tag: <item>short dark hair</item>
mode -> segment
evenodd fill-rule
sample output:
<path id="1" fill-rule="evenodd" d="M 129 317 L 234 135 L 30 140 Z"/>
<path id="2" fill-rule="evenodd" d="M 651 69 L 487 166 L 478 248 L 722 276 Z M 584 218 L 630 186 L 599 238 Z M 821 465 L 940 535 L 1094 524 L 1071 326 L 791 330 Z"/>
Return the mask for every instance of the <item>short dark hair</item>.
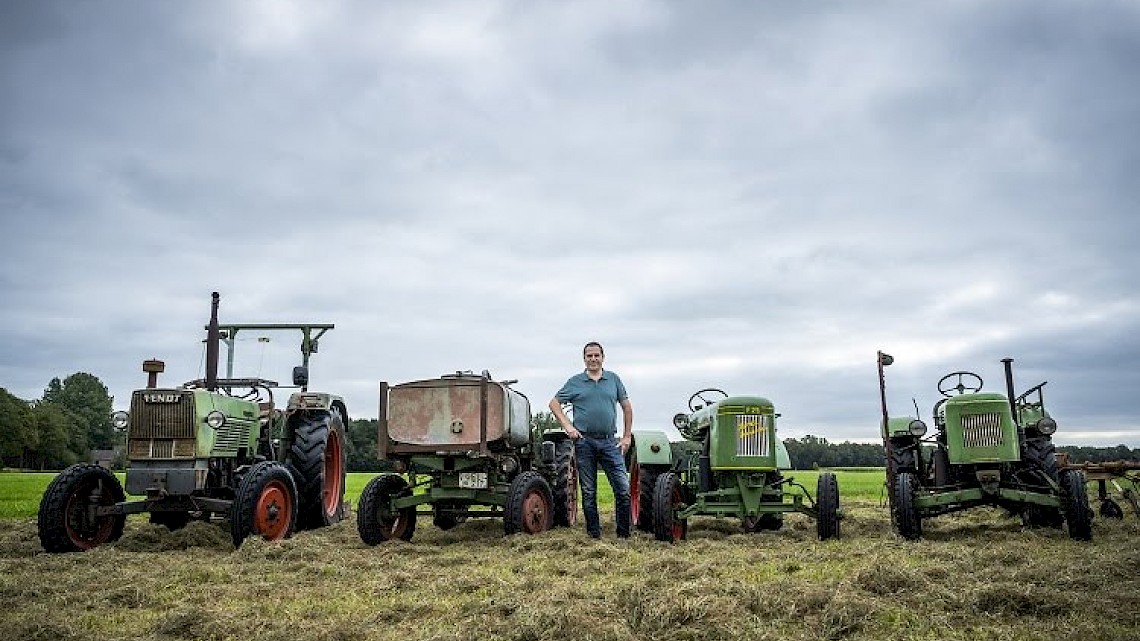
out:
<path id="1" fill-rule="evenodd" d="M 590 346 L 596 346 L 604 357 L 604 349 L 600 343 L 595 341 L 587 342 L 583 348 L 583 356 L 585 356 L 586 351 Z"/>

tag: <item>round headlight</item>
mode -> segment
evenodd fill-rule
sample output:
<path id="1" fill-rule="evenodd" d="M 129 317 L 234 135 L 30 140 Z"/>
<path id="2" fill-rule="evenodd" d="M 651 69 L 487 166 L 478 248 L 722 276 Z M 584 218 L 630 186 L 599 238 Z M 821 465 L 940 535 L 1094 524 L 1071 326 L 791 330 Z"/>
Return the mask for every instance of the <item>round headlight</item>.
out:
<path id="1" fill-rule="evenodd" d="M 921 420 L 915 419 L 909 423 L 908 428 L 909 431 L 912 436 L 919 437 L 923 436 L 927 430 L 926 424 Z"/>
<path id="2" fill-rule="evenodd" d="M 114 427 L 121 430 L 126 428 L 129 422 L 129 414 L 125 411 L 117 411 L 112 414 L 111 419 Z"/>
<path id="3" fill-rule="evenodd" d="M 214 410 L 209 413 L 206 417 L 206 422 L 212 429 L 218 429 L 224 425 L 226 420 L 224 415 L 220 411 Z"/>
<path id="4" fill-rule="evenodd" d="M 673 418 L 673 423 L 674 427 L 680 430 L 688 427 L 689 423 L 688 416 L 683 413 L 677 413 Z"/>
<path id="5" fill-rule="evenodd" d="M 1057 430 L 1057 424 L 1055 420 L 1050 417 L 1045 417 L 1038 420 L 1036 424 L 1036 427 L 1039 432 L 1044 435 L 1051 435 Z"/>

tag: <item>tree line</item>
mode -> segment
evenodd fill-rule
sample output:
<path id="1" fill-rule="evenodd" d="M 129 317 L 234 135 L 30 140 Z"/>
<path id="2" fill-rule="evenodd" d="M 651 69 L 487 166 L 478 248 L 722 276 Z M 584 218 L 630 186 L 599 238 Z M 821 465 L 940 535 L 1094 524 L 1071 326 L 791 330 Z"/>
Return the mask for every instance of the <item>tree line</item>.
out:
<path id="1" fill-rule="evenodd" d="M 110 420 L 113 400 L 104 384 L 93 374 L 78 372 L 63 379 L 53 378 L 45 389 L 42 398 L 28 401 L 19 398 L 0 387 L 0 463 L 6 467 L 48 470 L 62 469 L 75 462 L 91 460 L 93 450 L 118 450 L 116 463 L 121 466 L 126 435 L 114 428 Z M 880 467 L 884 465 L 884 450 L 881 443 L 830 442 L 826 438 L 808 435 L 783 440 L 794 469 L 849 467 Z M 380 471 L 388 467 L 378 458 L 377 443 L 378 420 L 374 419 L 352 419 L 347 427 L 346 459 L 348 471 Z M 1096 463 L 1121 460 L 1140 460 L 1140 449 L 1118 445 L 1113 447 L 1058 446 L 1057 451 L 1068 453 L 1070 461 Z M 558 423 L 550 413 L 544 411 L 533 415 L 531 426 L 558 429 Z"/>

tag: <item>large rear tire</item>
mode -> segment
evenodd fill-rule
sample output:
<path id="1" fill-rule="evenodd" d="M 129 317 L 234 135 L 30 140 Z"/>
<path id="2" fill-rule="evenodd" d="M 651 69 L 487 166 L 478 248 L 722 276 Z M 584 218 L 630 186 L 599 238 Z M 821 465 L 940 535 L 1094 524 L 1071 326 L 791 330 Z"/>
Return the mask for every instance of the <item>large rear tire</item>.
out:
<path id="1" fill-rule="evenodd" d="M 307 411 L 296 414 L 294 419 L 293 439 L 286 456 L 286 463 L 296 482 L 299 500 L 298 529 L 311 529 L 337 524 L 342 518 L 346 468 L 344 441 L 345 427 L 339 411 Z"/>
<path id="2" fill-rule="evenodd" d="M 407 541 L 411 540 L 416 527 L 416 510 L 415 505 L 392 511 L 391 504 L 393 499 L 412 495 L 411 489 L 402 477 L 394 474 L 386 474 L 377 477 L 368 483 L 361 495 L 357 512 L 357 522 L 358 532 L 363 542 L 369 545 L 376 545 L 384 541 L 398 538 Z"/>
<path id="3" fill-rule="evenodd" d="M 506 535 L 518 533 L 536 534 L 552 529 L 554 512 L 551 488 L 545 479 L 535 471 L 526 471 L 517 475 L 510 483 L 507 501 L 504 511 L 504 531 Z"/>
<path id="4" fill-rule="evenodd" d="M 662 472 L 662 467 L 647 465 L 637 465 L 634 469 L 634 476 L 631 480 L 631 500 L 636 502 L 637 507 L 633 509 L 632 520 L 638 530 L 646 532 L 654 532 L 654 493 L 657 480 Z"/>
<path id="5" fill-rule="evenodd" d="M 817 534 L 820 540 L 827 540 L 840 537 L 840 515 L 839 492 L 836 476 L 829 472 L 823 472 L 818 476 L 817 485 L 816 503 L 817 511 Z"/>
<path id="6" fill-rule="evenodd" d="M 658 476 L 654 489 L 653 509 L 654 533 L 657 540 L 673 543 L 685 539 L 687 532 L 687 520 L 678 518 L 674 511 L 684 503 L 682 487 L 679 477 L 674 472 L 666 472 Z"/>
<path id="7" fill-rule="evenodd" d="M 236 549 L 248 536 L 256 535 L 267 541 L 278 541 L 291 537 L 296 528 L 297 512 L 297 491 L 293 477 L 285 466 L 275 461 L 262 461 L 250 468 L 242 477 L 231 510 L 230 520 L 232 539 Z"/>
<path id="8" fill-rule="evenodd" d="M 895 527 L 900 536 L 908 540 L 916 540 L 922 537 L 922 517 L 915 504 L 915 500 L 917 488 L 917 478 L 912 472 L 901 472 L 896 476 L 895 499 L 893 510 Z"/>
<path id="9" fill-rule="evenodd" d="M 1060 473 L 1063 507 L 1069 537 L 1076 540 L 1088 541 L 1092 539 L 1092 528 L 1093 512 L 1089 504 L 1085 474 L 1079 470 L 1066 469 Z"/>
<path id="10" fill-rule="evenodd" d="M 70 466 L 53 479 L 41 499 L 38 515 L 38 532 L 42 547 L 49 553 L 82 552 L 121 538 L 125 524 L 126 514 L 111 515 L 91 518 L 89 506 L 109 506 L 125 501 L 125 494 L 117 478 L 108 470 L 98 465 L 83 463 Z"/>

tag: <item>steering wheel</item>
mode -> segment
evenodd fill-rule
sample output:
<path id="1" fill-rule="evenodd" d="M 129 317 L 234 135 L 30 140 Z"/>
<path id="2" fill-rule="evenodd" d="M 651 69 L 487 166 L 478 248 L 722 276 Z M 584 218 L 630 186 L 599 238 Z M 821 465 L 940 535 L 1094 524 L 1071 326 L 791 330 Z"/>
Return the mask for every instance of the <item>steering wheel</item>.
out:
<path id="1" fill-rule="evenodd" d="M 720 394 L 723 398 L 727 398 L 730 395 L 718 388 L 704 388 L 692 394 L 688 401 L 688 407 L 691 412 L 695 412 L 702 407 L 710 405 L 714 401 L 710 401 L 703 396 L 702 394 L 714 392 Z M 705 404 L 699 407 L 694 405 L 694 400 L 699 398 Z"/>
<path id="2" fill-rule="evenodd" d="M 957 371 L 946 375 L 938 381 L 938 390 L 944 397 L 951 397 L 951 391 L 955 391 L 960 395 L 969 392 L 979 392 L 983 386 L 983 381 L 981 377 L 975 373 L 966 371 Z M 957 385 L 944 385 L 947 381 L 956 376 L 957 378 Z M 976 379 L 976 385 L 968 385 L 964 383 L 964 378 L 972 379 Z"/>

